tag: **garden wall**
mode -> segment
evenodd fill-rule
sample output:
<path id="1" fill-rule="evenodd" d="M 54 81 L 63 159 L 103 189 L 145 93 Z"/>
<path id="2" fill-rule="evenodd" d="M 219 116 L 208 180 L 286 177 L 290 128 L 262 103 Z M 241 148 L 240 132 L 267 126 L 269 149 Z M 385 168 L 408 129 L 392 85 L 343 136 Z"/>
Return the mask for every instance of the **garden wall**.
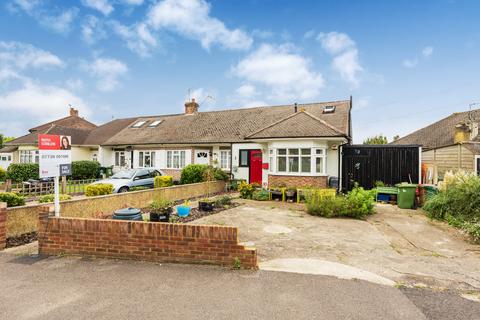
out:
<path id="1" fill-rule="evenodd" d="M 268 180 L 269 186 L 276 186 L 283 185 L 287 187 L 294 187 L 311 186 L 319 188 L 328 188 L 328 182 L 326 176 L 302 176 L 280 175 L 269 175 Z"/>
<path id="2" fill-rule="evenodd" d="M 163 262 L 209 264 L 228 266 L 235 266 L 249 269 L 257 268 L 257 258 L 256 249 L 248 248 L 238 244 L 236 227 L 210 226 L 147 222 L 74 218 L 58 218 L 48 217 L 48 211 L 41 213 L 39 221 L 39 255 L 52 255 L 67 254 L 94 257 L 128 259 Z"/>
<path id="3" fill-rule="evenodd" d="M 0 202 L 0 250 L 4 249 L 6 245 L 6 212 L 7 214 L 6 207 L 7 203 Z"/>
<path id="4" fill-rule="evenodd" d="M 215 182 L 181 185 L 163 188 L 152 189 L 116 194 L 64 201 L 61 202 L 61 217 L 77 217 L 90 218 L 99 217 L 105 214 L 110 214 L 119 209 L 127 207 L 133 207 L 142 208 L 147 207 L 154 199 L 165 199 L 173 201 L 203 196 L 207 193 L 207 185 L 210 194 L 223 192 L 225 188 L 225 182 L 221 181 L 215 181 Z M 37 230 L 38 215 L 43 204 L 7 208 L 7 236 L 10 237 L 19 235 Z"/>

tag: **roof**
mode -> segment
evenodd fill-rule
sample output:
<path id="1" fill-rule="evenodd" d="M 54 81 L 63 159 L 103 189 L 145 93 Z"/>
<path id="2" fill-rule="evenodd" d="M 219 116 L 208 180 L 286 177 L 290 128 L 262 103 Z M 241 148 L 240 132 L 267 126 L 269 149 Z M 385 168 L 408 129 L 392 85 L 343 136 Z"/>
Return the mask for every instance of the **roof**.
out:
<path id="1" fill-rule="evenodd" d="M 43 131 L 49 128 L 53 125 L 72 128 L 80 129 L 89 130 L 93 129 L 97 127 L 96 125 L 78 116 L 71 115 L 66 117 L 46 123 L 29 129 L 29 133 Z"/>
<path id="2" fill-rule="evenodd" d="M 104 144 L 107 140 L 119 132 L 126 127 L 130 126 L 138 118 L 127 118 L 123 119 L 118 119 L 111 121 L 92 130 L 88 136 L 83 142 L 84 145 L 100 145 Z"/>
<path id="3" fill-rule="evenodd" d="M 20 137 L 6 143 L 4 144 L 7 146 L 30 145 L 37 145 L 38 141 L 38 135 L 41 134 L 64 135 L 71 136 L 72 140 L 71 143 L 74 145 L 81 145 L 89 135 L 91 132 L 91 130 L 80 129 L 76 128 L 67 127 L 56 125 L 52 125 L 49 127 L 42 127 L 36 131 Z"/>
<path id="4" fill-rule="evenodd" d="M 130 124 L 104 142 L 103 145 L 167 144 L 208 143 L 227 143 L 242 142 L 252 134 L 282 121 L 288 121 L 290 126 L 300 126 L 295 136 L 340 136 L 350 137 L 350 100 L 304 104 L 298 104 L 298 110 L 304 110 L 309 118 L 309 126 L 303 124 L 305 115 L 295 116 L 293 105 L 286 105 L 237 109 L 218 111 L 200 112 L 189 115 L 184 114 L 166 115 L 133 118 L 132 124 L 141 121 L 147 122 L 139 128 L 133 128 Z M 323 115 L 323 106 L 335 106 L 335 112 Z M 157 120 L 163 120 L 157 127 L 151 127 L 147 125 Z M 276 136 L 283 133 L 278 130 L 280 126 L 275 126 Z M 302 129 L 308 132 L 302 133 Z"/>
<path id="5" fill-rule="evenodd" d="M 455 144 L 454 140 L 455 126 L 460 123 L 469 120 L 469 116 L 480 121 L 480 109 L 471 111 L 471 115 L 469 115 L 470 111 L 456 113 L 455 113 L 428 126 L 420 129 L 391 143 L 394 144 L 417 144 L 422 145 L 423 148 L 430 149 L 438 148 Z M 480 137 L 477 136 L 473 141 L 479 141 Z"/>
<path id="6" fill-rule="evenodd" d="M 301 112 L 294 113 L 246 137 L 246 138 L 251 139 L 279 138 L 296 137 L 314 137 L 337 136 L 344 136 L 345 133 L 329 124 L 323 120 L 316 117 L 305 111 L 299 111 Z"/>
<path id="7" fill-rule="evenodd" d="M 0 148 L 0 153 L 10 153 L 15 151 L 19 148 L 15 146 L 6 146 L 2 148 Z"/>

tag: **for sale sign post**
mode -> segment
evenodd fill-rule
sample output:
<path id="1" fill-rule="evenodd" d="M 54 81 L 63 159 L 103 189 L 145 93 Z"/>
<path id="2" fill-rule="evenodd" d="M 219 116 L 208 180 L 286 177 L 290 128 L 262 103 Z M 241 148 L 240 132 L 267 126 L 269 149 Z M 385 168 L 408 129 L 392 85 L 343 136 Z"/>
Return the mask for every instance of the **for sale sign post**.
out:
<path id="1" fill-rule="evenodd" d="M 38 136 L 39 156 L 40 178 L 66 176 L 71 175 L 71 136 L 51 135 L 41 134 Z"/>

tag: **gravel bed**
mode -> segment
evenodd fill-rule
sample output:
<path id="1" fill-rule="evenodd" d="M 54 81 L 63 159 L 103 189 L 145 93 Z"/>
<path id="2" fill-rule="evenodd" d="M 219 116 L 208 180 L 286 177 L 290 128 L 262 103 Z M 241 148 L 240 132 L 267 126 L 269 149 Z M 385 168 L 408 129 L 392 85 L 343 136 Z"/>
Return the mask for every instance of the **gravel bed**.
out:
<path id="1" fill-rule="evenodd" d="M 37 240 L 37 232 L 34 231 L 29 233 L 23 234 L 19 236 L 13 237 L 8 237 L 6 240 L 6 248 L 14 247 L 19 246 L 33 242 Z"/>

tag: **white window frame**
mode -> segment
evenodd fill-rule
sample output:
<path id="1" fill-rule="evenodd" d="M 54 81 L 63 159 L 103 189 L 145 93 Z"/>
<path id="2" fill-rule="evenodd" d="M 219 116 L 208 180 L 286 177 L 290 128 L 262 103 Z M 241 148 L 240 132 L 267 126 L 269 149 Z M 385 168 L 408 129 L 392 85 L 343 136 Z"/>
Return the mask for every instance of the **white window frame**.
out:
<path id="1" fill-rule="evenodd" d="M 220 168 L 223 170 L 230 170 L 231 158 L 231 150 L 220 150 Z"/>
<path id="2" fill-rule="evenodd" d="M 156 158 L 155 151 L 147 150 L 143 150 L 138 152 L 138 167 L 141 168 L 146 168 L 155 167 L 155 162 Z M 149 156 L 150 164 L 151 165 L 146 165 L 147 159 Z"/>
<path id="3" fill-rule="evenodd" d="M 126 165 L 126 152 L 124 151 L 114 151 L 114 165 L 117 167 L 125 167 Z M 123 164 L 121 160 L 123 156 Z M 117 155 L 118 153 L 118 157 L 117 159 Z"/>
<path id="4" fill-rule="evenodd" d="M 39 151 L 37 150 L 19 150 L 19 159 L 20 163 L 39 163 Z"/>
<path id="5" fill-rule="evenodd" d="M 166 153 L 166 168 L 169 169 L 183 169 L 186 165 L 186 157 L 187 155 L 186 150 L 167 150 Z M 182 157 L 183 154 L 183 159 Z"/>
<path id="6" fill-rule="evenodd" d="M 284 147 L 271 148 L 268 150 L 269 162 L 269 173 L 275 175 L 309 176 L 327 176 L 327 147 L 296 147 L 294 148 L 286 146 Z M 310 171 L 302 172 L 302 158 L 310 158 Z M 298 158 L 298 171 L 291 171 L 289 158 Z M 285 158 L 286 166 L 285 171 L 278 171 L 278 158 Z M 317 158 L 323 159 L 321 172 L 316 172 L 316 164 Z M 302 149 L 309 149 L 311 154 L 302 154 Z M 280 155 L 278 150 L 285 150 L 285 154 Z M 293 149 L 298 150 L 295 155 Z M 321 150 L 319 155 L 317 154 L 317 150 Z"/>

